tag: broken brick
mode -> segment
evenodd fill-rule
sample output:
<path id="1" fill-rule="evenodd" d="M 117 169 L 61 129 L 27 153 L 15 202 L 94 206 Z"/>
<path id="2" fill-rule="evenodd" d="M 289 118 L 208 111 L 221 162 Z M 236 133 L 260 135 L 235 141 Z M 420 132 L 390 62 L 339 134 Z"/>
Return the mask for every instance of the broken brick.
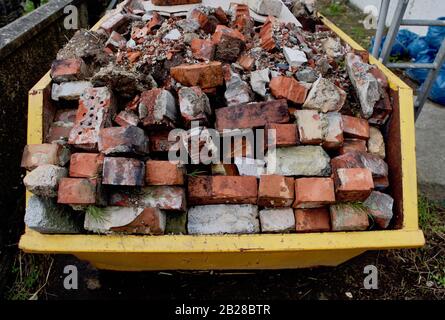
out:
<path id="1" fill-rule="evenodd" d="M 230 71 L 230 75 L 226 76 L 230 79 L 226 79 L 226 90 L 224 94 L 225 99 L 228 107 L 242 104 L 247 103 L 253 100 L 253 93 L 251 90 L 251 88 L 247 82 L 242 80 L 239 74 Z"/>
<path id="2" fill-rule="evenodd" d="M 369 125 L 367 120 L 351 116 L 343 115 L 342 115 L 344 135 L 348 137 L 362 139 L 369 139 L 370 133 Z"/>
<path id="3" fill-rule="evenodd" d="M 209 122 L 209 118 L 212 113 L 209 100 L 206 94 L 198 87 L 182 87 L 178 92 L 179 103 L 181 115 L 187 127 L 189 126 L 190 122 L 195 121 L 201 121 L 200 125 L 207 125 Z"/>
<path id="4" fill-rule="evenodd" d="M 146 170 L 145 181 L 147 185 L 184 185 L 184 168 L 175 163 L 168 161 L 148 160 L 146 163 Z"/>
<path id="5" fill-rule="evenodd" d="M 374 189 L 378 191 L 382 191 L 389 187 L 389 180 L 387 176 L 382 176 L 384 177 L 373 177 L 374 185 Z"/>
<path id="6" fill-rule="evenodd" d="M 334 149 L 338 148 L 342 146 L 344 142 L 343 131 L 343 123 L 342 118 L 340 113 L 336 112 L 329 112 L 324 115 L 325 125 L 323 129 L 323 139 L 322 146 L 327 149 Z"/>
<path id="7" fill-rule="evenodd" d="M 186 86 L 197 86 L 203 89 L 216 87 L 223 84 L 223 79 L 222 66 L 221 62 L 212 61 L 208 63 L 188 64 L 184 64 L 171 68 L 170 71 L 172 77 L 183 85 Z"/>
<path id="8" fill-rule="evenodd" d="M 69 172 L 70 177 L 87 178 L 96 178 L 100 174 L 102 170 L 103 160 L 103 155 L 96 153 L 74 153 L 71 157 L 70 163 Z"/>
<path id="9" fill-rule="evenodd" d="M 142 121 L 144 126 L 150 128 L 158 128 L 162 127 L 167 128 L 174 128 L 178 118 L 175 100 L 172 94 L 167 90 L 159 88 L 155 88 L 150 90 L 142 92 L 139 103 L 138 109 L 139 113 L 139 117 Z"/>
<path id="10" fill-rule="evenodd" d="M 326 112 L 339 111 L 343 106 L 346 100 L 346 92 L 338 87 L 333 83 L 329 80 L 321 77 L 316 81 L 314 82 L 302 107 L 306 109 L 311 109 L 326 113 Z"/>
<path id="11" fill-rule="evenodd" d="M 388 176 L 388 166 L 384 160 L 377 156 L 364 152 L 351 151 L 343 155 L 338 156 L 332 159 L 331 163 L 333 170 L 340 168 L 366 168 L 371 171 L 373 177 L 384 177 Z"/>
<path id="12" fill-rule="evenodd" d="M 97 150 L 100 129 L 111 126 L 111 120 L 114 115 L 116 107 L 114 98 L 111 91 L 106 87 L 97 87 L 93 88 L 89 88 L 81 95 L 76 115 L 76 122 L 70 133 L 68 143 L 78 148 L 89 150 Z"/>
<path id="13" fill-rule="evenodd" d="M 368 229 L 369 224 L 368 216 L 368 212 L 365 208 L 357 207 L 352 205 L 344 204 L 339 204 L 335 205 L 330 205 L 330 214 L 332 227 L 332 231 L 360 231 Z"/>
<path id="14" fill-rule="evenodd" d="M 321 143 L 323 139 L 323 123 L 321 115 L 317 111 L 313 110 L 296 110 L 295 115 L 299 134 L 300 142 L 303 144 L 312 144 L 316 145 Z"/>
<path id="15" fill-rule="evenodd" d="M 141 207 L 155 207 L 164 210 L 186 211 L 186 197 L 184 188 L 176 186 L 148 186 L 141 189 L 140 192 L 128 191 L 125 190 L 110 192 L 109 204 L 115 206 L 121 206 L 126 207 L 133 206 L 136 204 Z"/>
<path id="16" fill-rule="evenodd" d="M 379 129 L 378 129 L 374 127 L 370 127 L 370 137 L 368 141 L 367 142 L 368 152 L 381 158 L 384 159 L 386 155 L 385 150 L 385 144 L 383 136 Z"/>
<path id="17" fill-rule="evenodd" d="M 383 97 L 376 103 L 374 107 L 374 111 L 372 115 L 368 120 L 369 123 L 375 125 L 381 125 L 385 124 L 389 117 L 392 111 L 392 107 L 391 102 L 389 95 L 386 91 L 383 91 Z"/>
<path id="18" fill-rule="evenodd" d="M 373 191 L 369 197 L 364 201 L 363 205 L 368 208 L 370 214 L 377 225 L 383 229 L 387 228 L 393 216 L 393 205 L 394 201 L 392 197 L 386 194 L 377 191 Z"/>
<path id="19" fill-rule="evenodd" d="M 70 157 L 70 153 L 69 149 L 57 144 L 44 143 L 46 144 L 34 144 L 26 145 L 23 152 L 21 163 L 21 167 L 25 168 L 28 170 L 32 170 L 39 166 L 46 164 L 50 164 L 54 165 L 63 166 L 68 162 Z"/>
<path id="20" fill-rule="evenodd" d="M 294 200 L 294 179 L 290 177 L 281 176 L 277 175 L 261 175 L 259 184 L 258 199 L 258 205 L 265 207 L 290 207 Z"/>
<path id="21" fill-rule="evenodd" d="M 114 31 L 119 31 L 119 30 L 128 20 L 127 16 L 126 16 L 119 12 L 116 13 L 111 15 L 101 24 L 100 28 L 105 31 L 107 32 L 105 33 L 111 34 L 113 30 Z"/>
<path id="22" fill-rule="evenodd" d="M 295 180 L 295 200 L 293 204 L 293 208 L 312 208 L 319 207 L 330 204 L 335 203 L 334 181 L 330 178 L 300 178 Z"/>
<path id="23" fill-rule="evenodd" d="M 215 46 L 211 40 L 208 40 L 196 38 L 191 41 L 191 47 L 192 53 L 194 58 L 200 60 L 213 60 L 213 59 L 215 52 Z"/>
<path id="24" fill-rule="evenodd" d="M 82 80 L 86 77 L 87 71 L 87 67 L 84 62 L 81 58 L 72 58 L 70 59 L 58 60 L 54 60 L 51 66 L 50 74 L 53 81 L 58 83 L 63 82 L 71 81 Z"/>
<path id="25" fill-rule="evenodd" d="M 131 126 L 136 126 L 139 124 L 139 120 L 138 115 L 131 111 L 124 110 L 118 113 L 114 119 L 114 122 L 120 126 L 124 127 Z"/>
<path id="26" fill-rule="evenodd" d="M 265 128 L 265 141 L 267 141 L 268 137 L 272 137 L 275 141 L 275 146 L 280 147 L 293 146 L 298 144 L 299 140 L 297 126 L 296 124 L 288 124 L 268 123 Z"/>
<path id="27" fill-rule="evenodd" d="M 370 194 L 374 186 L 372 175 L 371 171 L 365 168 L 338 168 L 334 173 L 335 188 L 336 192 L 336 197 L 338 201 L 361 201 L 366 199 Z"/>
<path id="28" fill-rule="evenodd" d="M 276 76 L 278 77 L 273 77 L 269 84 L 269 87 L 273 96 L 279 99 L 284 98 L 295 103 L 299 104 L 303 104 L 305 101 L 308 89 L 304 86 L 299 83 L 298 81 L 291 77 L 281 76 Z"/>
<path id="29" fill-rule="evenodd" d="M 58 203 L 64 204 L 83 205 L 91 205 L 96 203 L 96 188 L 97 182 L 95 179 L 77 178 L 62 178 L 59 184 L 58 193 Z"/>
<path id="30" fill-rule="evenodd" d="M 212 164 L 211 168 L 213 177 L 214 176 L 220 175 L 225 176 L 237 176 L 239 175 L 237 167 L 235 164 L 225 164 L 219 163 L 221 164 Z"/>
<path id="31" fill-rule="evenodd" d="M 59 183 L 61 179 L 67 176 L 67 169 L 65 168 L 50 164 L 45 164 L 39 166 L 35 169 L 27 174 L 23 180 L 24 185 L 28 191 L 36 195 L 44 197 L 56 197 Z"/>
<path id="32" fill-rule="evenodd" d="M 255 61 L 255 60 L 251 55 L 243 54 L 238 58 L 237 62 L 243 69 L 247 71 L 251 71 L 254 65 Z"/>
<path id="33" fill-rule="evenodd" d="M 236 29 L 232 29 L 226 26 L 222 25 L 217 25 L 215 32 L 212 36 L 212 41 L 216 46 L 215 57 L 217 60 L 221 60 L 231 62 L 235 61 L 238 57 L 244 48 L 245 42 L 245 38 L 243 34 Z"/>
<path id="34" fill-rule="evenodd" d="M 126 48 L 126 44 L 127 42 L 125 38 L 119 33 L 113 30 L 109 38 L 105 44 L 105 47 L 113 51 L 122 50 Z"/>
<path id="35" fill-rule="evenodd" d="M 227 24 L 229 21 L 227 15 L 224 10 L 220 7 L 218 7 L 217 9 L 216 7 L 214 14 L 217 19 L 218 19 L 221 24 Z"/>
<path id="36" fill-rule="evenodd" d="M 160 235 L 164 234 L 166 226 L 166 213 L 158 208 L 136 208 L 114 207 L 107 207 L 105 211 L 106 218 L 109 218 L 108 211 L 111 208 L 115 208 L 117 209 L 114 216 L 118 215 L 117 220 L 121 225 L 122 221 L 123 211 L 126 212 L 129 210 L 137 211 L 133 214 L 129 214 L 128 220 L 133 219 L 135 213 L 137 215 L 132 221 L 124 225 L 114 226 L 110 226 L 109 230 L 113 232 L 133 234 L 141 234 Z M 114 219 L 107 219 L 106 226 L 110 225 Z M 87 227 L 84 229 L 92 229 Z"/>
<path id="37" fill-rule="evenodd" d="M 63 100 L 75 100 L 79 99 L 80 95 L 88 88 L 92 87 L 91 83 L 87 81 L 72 81 L 70 82 L 63 82 L 59 84 L 55 83 L 52 84 L 51 98 L 56 101 Z"/>
<path id="38" fill-rule="evenodd" d="M 136 159 L 119 157 L 105 157 L 103 165 L 103 178 L 102 183 L 105 185 L 138 186 L 144 186 L 145 168 L 144 162 Z"/>
<path id="39" fill-rule="evenodd" d="M 99 151 L 107 155 L 114 154 L 129 153 L 144 154 L 148 153 L 148 141 L 146 136 L 144 130 L 135 126 L 128 126 L 126 127 L 114 127 L 104 128 L 100 130 L 98 147 Z"/>
<path id="40" fill-rule="evenodd" d="M 257 181 L 256 177 L 250 176 L 200 176 L 196 177 L 189 177 L 188 184 L 188 197 L 190 205 L 211 204 L 225 204 L 229 203 L 238 204 L 256 204 L 257 200 Z"/>
<path id="41" fill-rule="evenodd" d="M 167 152 L 178 142 L 176 141 L 168 141 L 169 131 L 161 130 L 159 131 L 153 131 L 148 133 L 149 147 L 150 153 L 155 152 Z"/>
<path id="42" fill-rule="evenodd" d="M 221 132 L 225 129 L 229 129 L 262 127 L 269 123 L 285 123 L 289 122 L 289 116 L 287 104 L 286 100 L 276 100 L 272 101 L 253 103 L 237 106 L 227 107 L 216 109 L 216 128 Z"/>
<path id="43" fill-rule="evenodd" d="M 259 33 L 261 46 L 263 49 L 270 52 L 276 48 L 276 43 L 274 37 L 274 30 L 273 32 L 276 23 L 277 23 L 275 18 L 269 15 L 261 28 Z"/>
<path id="44" fill-rule="evenodd" d="M 297 232 L 326 232 L 330 231 L 330 215 L 328 209 L 325 207 L 319 207 L 321 208 L 301 209 L 295 209 L 295 213 L 296 229 Z"/>

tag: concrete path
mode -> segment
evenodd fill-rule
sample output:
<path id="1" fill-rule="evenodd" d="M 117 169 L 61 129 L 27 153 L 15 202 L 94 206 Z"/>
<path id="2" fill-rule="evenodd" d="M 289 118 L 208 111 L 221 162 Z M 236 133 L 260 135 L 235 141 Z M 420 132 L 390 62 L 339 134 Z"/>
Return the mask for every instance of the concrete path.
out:
<path id="1" fill-rule="evenodd" d="M 425 105 L 416 123 L 416 145 L 417 167 L 417 172 L 419 191 L 432 200 L 445 200 L 445 106 L 441 106 L 432 102 L 428 101 Z"/>

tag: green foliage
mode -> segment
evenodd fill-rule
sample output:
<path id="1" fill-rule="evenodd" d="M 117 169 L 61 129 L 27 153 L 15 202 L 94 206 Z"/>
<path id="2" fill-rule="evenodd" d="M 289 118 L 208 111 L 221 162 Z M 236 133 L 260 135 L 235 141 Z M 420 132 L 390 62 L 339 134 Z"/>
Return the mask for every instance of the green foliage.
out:
<path id="1" fill-rule="evenodd" d="M 443 215 L 445 214 L 445 210 L 436 203 L 428 199 L 424 196 L 419 196 L 418 200 L 418 204 L 419 222 L 421 228 L 425 230 L 428 229 L 436 233 L 445 233 L 445 225 L 440 221 L 443 221 Z"/>
<path id="2" fill-rule="evenodd" d="M 193 171 L 189 173 L 187 173 L 187 176 L 194 177 L 199 176 L 201 174 L 206 173 L 206 171 L 204 171 L 196 169 L 196 170 Z"/>
<path id="3" fill-rule="evenodd" d="M 86 215 L 88 215 L 92 220 L 100 223 L 103 222 L 107 221 L 106 216 L 105 218 L 105 213 L 104 209 L 99 207 L 93 206 L 88 206 L 86 210 Z"/>

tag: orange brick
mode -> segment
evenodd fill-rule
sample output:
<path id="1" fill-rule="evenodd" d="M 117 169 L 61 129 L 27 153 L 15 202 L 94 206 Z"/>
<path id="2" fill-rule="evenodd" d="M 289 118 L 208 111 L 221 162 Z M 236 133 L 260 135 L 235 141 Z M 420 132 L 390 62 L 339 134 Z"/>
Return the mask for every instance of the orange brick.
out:
<path id="1" fill-rule="evenodd" d="M 356 138 L 361 139 L 369 139 L 370 133 L 369 125 L 367 120 L 355 117 L 344 115 L 342 115 L 344 135 L 348 137 Z"/>
<path id="2" fill-rule="evenodd" d="M 334 184 L 332 178 L 300 178 L 295 180 L 295 201 L 293 205 L 294 208 L 311 208 L 320 207 L 328 204 L 335 203 L 335 199 Z"/>
<path id="3" fill-rule="evenodd" d="M 72 58 L 70 59 L 58 60 L 54 60 L 51 66 L 51 70 L 50 74 L 53 81 L 58 82 L 62 82 L 80 80 L 84 79 L 86 75 L 86 66 L 84 62 L 81 58 Z"/>
<path id="4" fill-rule="evenodd" d="M 103 161 L 103 155 L 96 153 L 76 153 L 71 156 L 69 172 L 70 177 L 87 178 L 94 178 L 98 176 L 102 169 Z"/>
<path id="5" fill-rule="evenodd" d="M 278 77 L 273 77 L 269 84 L 269 87 L 273 96 L 279 99 L 284 98 L 298 104 L 303 104 L 306 98 L 308 90 L 306 87 L 301 85 L 298 81 L 291 77 L 281 76 L 276 76 Z"/>
<path id="6" fill-rule="evenodd" d="M 256 177 L 250 176 L 200 176 L 196 177 L 190 177 L 188 180 L 188 197 L 190 205 L 215 204 L 256 204 L 258 192 L 257 187 L 257 181 Z"/>
<path id="7" fill-rule="evenodd" d="M 258 205 L 266 207 L 286 207 L 291 206 L 294 199 L 294 180 L 293 178 L 276 175 L 261 175 L 260 179 L 258 195 Z"/>
<path id="8" fill-rule="evenodd" d="M 148 160 L 146 163 L 146 172 L 145 181 L 147 185 L 184 185 L 184 169 L 178 166 L 178 164 L 167 161 Z"/>
<path id="9" fill-rule="evenodd" d="M 328 209 L 325 206 L 320 208 L 306 209 L 295 209 L 296 231 L 299 232 L 325 232 L 330 231 L 330 218 Z"/>
<path id="10" fill-rule="evenodd" d="M 371 171 L 367 169 L 363 168 L 338 168 L 334 173 L 334 179 L 335 183 L 336 195 L 338 201 L 361 201 L 366 199 L 370 194 L 374 186 L 372 175 Z"/>
<path id="11" fill-rule="evenodd" d="M 171 68 L 170 71 L 171 76 L 177 81 L 186 86 L 198 86 L 202 88 L 211 88 L 219 86 L 223 84 L 223 77 L 222 66 L 221 62 L 214 61 L 209 63 L 188 64 L 184 64 Z"/>
<path id="12" fill-rule="evenodd" d="M 267 51 L 271 51 L 275 49 L 276 48 L 276 44 L 273 35 L 273 29 L 276 22 L 275 18 L 269 15 L 261 28 L 259 33 L 260 37 L 260 42 L 263 49 Z"/>
<path id="13" fill-rule="evenodd" d="M 237 62 L 244 70 L 251 71 L 254 65 L 255 60 L 254 59 L 251 55 L 248 55 L 244 54 L 240 56 Z"/>
<path id="14" fill-rule="evenodd" d="M 58 203 L 64 204 L 85 205 L 96 204 L 96 189 L 97 181 L 93 179 L 77 178 L 62 178 L 59 184 L 58 195 Z"/>
<path id="15" fill-rule="evenodd" d="M 194 58 L 201 60 L 212 60 L 215 52 L 215 45 L 211 42 L 213 41 L 209 40 L 194 38 L 191 42 L 190 46 L 191 46 L 192 53 Z"/>
<path id="16" fill-rule="evenodd" d="M 297 124 L 282 124 L 272 123 L 266 125 L 265 131 L 266 137 L 265 135 L 266 143 L 268 138 L 270 130 L 275 130 L 275 134 L 276 144 L 277 147 L 281 147 L 297 145 L 299 141 L 298 135 Z"/>
<path id="17" fill-rule="evenodd" d="M 345 139 L 343 143 L 343 146 L 339 148 L 339 154 L 342 155 L 352 151 L 356 151 L 365 152 L 367 151 L 366 140 L 360 139 Z"/>

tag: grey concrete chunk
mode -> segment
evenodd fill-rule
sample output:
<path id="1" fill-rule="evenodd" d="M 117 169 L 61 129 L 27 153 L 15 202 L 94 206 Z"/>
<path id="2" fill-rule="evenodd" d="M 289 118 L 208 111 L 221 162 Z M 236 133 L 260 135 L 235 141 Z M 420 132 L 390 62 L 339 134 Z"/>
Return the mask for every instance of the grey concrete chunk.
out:
<path id="1" fill-rule="evenodd" d="M 349 52 L 346 56 L 346 68 L 350 79 L 355 89 L 360 102 L 362 116 L 367 119 L 371 117 L 373 113 L 375 104 L 381 99 L 381 88 L 377 80 L 369 71 L 371 67 L 370 65 L 363 62 L 359 56 Z"/>
<path id="2" fill-rule="evenodd" d="M 386 155 L 385 150 L 385 144 L 383 136 L 379 129 L 376 128 L 371 126 L 370 129 L 370 137 L 367 142 L 367 144 L 368 152 L 381 158 L 384 159 Z"/>
<path id="3" fill-rule="evenodd" d="M 25 186 L 27 190 L 36 195 L 47 197 L 55 197 L 57 196 L 59 181 L 64 177 L 68 176 L 68 169 L 54 165 L 49 164 L 45 164 L 37 167 L 37 168 L 27 174 L 23 181 Z"/>
<path id="4" fill-rule="evenodd" d="M 310 68 L 306 68 L 296 72 L 296 76 L 297 80 L 304 82 L 311 83 L 315 82 L 318 78 L 317 72 L 314 69 Z"/>
<path id="5" fill-rule="evenodd" d="M 287 176 L 329 176 L 331 173 L 330 159 L 327 153 L 319 146 L 297 146 L 295 147 L 290 147 L 278 148 L 275 150 L 269 150 L 267 154 L 267 170 L 268 174 L 275 174 Z"/>
<path id="6" fill-rule="evenodd" d="M 227 106 L 234 106 L 253 101 L 253 94 L 248 83 L 242 80 L 239 74 L 232 72 L 230 80 L 226 84 L 226 90 L 224 94 L 227 104 Z"/>
<path id="7" fill-rule="evenodd" d="M 273 16 L 278 17 L 280 16 L 283 4 L 280 0 L 248 0 L 248 2 L 249 8 L 255 12 L 260 15 L 269 16 Z"/>
<path id="8" fill-rule="evenodd" d="M 257 233 L 260 231 L 258 216 L 258 207 L 254 205 L 229 205 L 223 204 L 221 205 L 209 205 L 190 207 L 188 214 L 188 230 L 189 234 L 234 234 Z"/>
<path id="9" fill-rule="evenodd" d="M 51 98 L 56 101 L 60 99 L 65 100 L 78 100 L 83 92 L 88 88 L 92 87 L 91 82 L 85 81 L 73 81 L 71 82 L 64 82 L 59 84 L 53 83 L 51 94 Z"/>
<path id="10" fill-rule="evenodd" d="M 369 209 L 370 214 L 377 225 L 384 229 L 387 228 L 393 216 L 393 205 L 394 201 L 392 197 L 386 194 L 377 191 L 373 191 L 369 197 L 365 201 L 363 205 Z"/>
<path id="11" fill-rule="evenodd" d="M 261 227 L 261 231 L 265 233 L 272 232 L 290 232 L 295 231 L 295 219 L 294 212 L 292 208 L 278 208 L 276 209 L 265 209 L 260 211 L 259 215 Z"/>
<path id="12" fill-rule="evenodd" d="M 270 72 L 268 68 L 260 70 L 254 71 L 251 72 L 251 76 L 250 83 L 253 91 L 260 95 L 260 96 L 265 97 L 266 93 L 266 84 L 270 83 L 269 74 Z"/>
<path id="13" fill-rule="evenodd" d="M 288 47 L 284 47 L 283 49 L 283 53 L 285 57 L 288 64 L 292 67 L 297 67 L 307 62 L 306 54 L 303 51 L 294 49 Z"/>
<path id="14" fill-rule="evenodd" d="M 346 92 L 327 79 L 320 77 L 317 81 L 313 83 L 312 87 L 302 107 L 305 109 L 312 109 L 320 111 L 325 113 L 332 111 L 339 111 L 343 106 L 346 100 Z"/>
<path id="15" fill-rule="evenodd" d="M 81 233 L 81 228 L 77 220 L 78 220 L 79 214 L 71 212 L 71 210 L 66 206 L 57 205 L 53 199 L 49 198 L 45 198 L 33 195 L 29 198 L 24 219 L 26 226 L 38 232 L 43 233 L 56 234 L 54 233 L 66 234 Z"/>

